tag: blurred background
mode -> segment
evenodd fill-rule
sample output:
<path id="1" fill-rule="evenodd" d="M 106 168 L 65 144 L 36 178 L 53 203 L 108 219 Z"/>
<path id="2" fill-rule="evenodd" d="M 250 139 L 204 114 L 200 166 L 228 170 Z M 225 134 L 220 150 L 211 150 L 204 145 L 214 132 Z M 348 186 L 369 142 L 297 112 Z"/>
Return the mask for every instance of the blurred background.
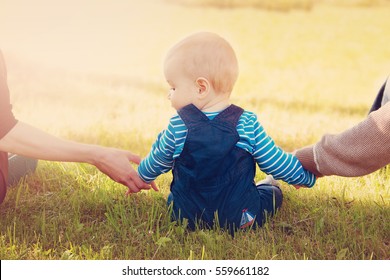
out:
<path id="1" fill-rule="evenodd" d="M 316 142 L 324 132 L 334 133 L 344 130 L 364 118 L 378 90 L 390 73 L 390 1 L 386 0 L 250 0 L 246 1 L 232 0 L 143 0 L 70 0 L 64 1 L 42 0 L 0 0 L 0 30 L 1 46 L 7 62 L 9 86 L 15 114 L 17 118 L 58 136 L 81 141 L 126 148 L 145 155 L 158 132 L 164 129 L 174 112 L 166 98 L 168 89 L 162 71 L 162 62 L 169 47 L 187 35 L 199 31 L 216 32 L 227 39 L 236 51 L 240 67 L 240 75 L 232 96 L 233 102 L 257 113 L 264 127 L 280 146 L 288 150 Z"/>
<path id="2" fill-rule="evenodd" d="M 377 92 L 390 73 L 390 0 L 141 0 L 0 0 L 0 47 L 4 53 L 8 68 L 8 78 L 14 114 L 20 120 L 63 138 L 127 149 L 143 157 L 148 153 L 159 132 L 167 127 L 169 118 L 175 113 L 167 99 L 168 87 L 162 72 L 162 64 L 168 48 L 184 37 L 196 31 L 216 32 L 227 39 L 236 51 L 241 72 L 232 95 L 232 102 L 255 113 L 269 135 L 287 152 L 318 141 L 324 133 L 335 133 L 345 130 L 365 118 Z M 36 173 L 8 191 L 7 200 L 0 209 L 0 259 L 11 259 L 389 259 L 389 167 L 360 178 L 327 177 L 320 180 L 312 190 L 296 190 L 283 184 L 284 200 L 283 210 L 263 230 L 241 232 L 234 240 L 218 230 L 189 232 L 171 222 L 165 201 L 170 189 L 171 173 L 165 174 L 156 180 L 160 192 L 143 192 L 138 195 L 124 197 L 125 188 L 117 185 L 88 164 L 58 163 L 40 161 Z M 255 181 L 265 177 L 257 171 Z"/>

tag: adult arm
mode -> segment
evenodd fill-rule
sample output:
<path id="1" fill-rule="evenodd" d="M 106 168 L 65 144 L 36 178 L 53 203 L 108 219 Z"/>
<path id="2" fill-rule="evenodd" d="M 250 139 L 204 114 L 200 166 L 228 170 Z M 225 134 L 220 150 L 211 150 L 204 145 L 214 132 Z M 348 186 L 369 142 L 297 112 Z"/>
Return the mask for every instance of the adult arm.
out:
<path id="1" fill-rule="evenodd" d="M 370 114 L 366 119 L 349 129 L 339 134 L 335 135 L 328 134 L 323 136 L 321 140 L 313 146 L 309 146 L 296 151 L 296 155 L 304 167 L 318 176 L 333 175 L 348 177 L 362 176 L 373 172 L 385 166 L 390 163 L 390 101 L 378 110 Z"/>
<path id="2" fill-rule="evenodd" d="M 61 139 L 53 136 L 27 124 L 19 121 L 0 141 L 0 150 L 25 156 L 27 157 L 53 161 L 76 162 L 83 162 L 95 165 L 99 170 L 107 175 L 112 179 L 128 187 L 130 192 L 137 192 L 143 189 L 150 189 L 150 186 L 139 179 L 137 172 L 131 167 L 130 162 L 139 163 L 141 158 L 129 152 L 117 149 L 79 143 Z"/>
<path id="3" fill-rule="evenodd" d="M 0 51 L 0 151 L 9 152 L 18 154 L 33 158 L 48 160 L 59 161 L 86 162 L 94 165 L 101 171 L 117 182 L 121 183 L 129 188 L 129 192 L 137 192 L 141 189 L 149 189 L 150 187 L 138 178 L 138 174 L 131 166 L 129 162 L 139 163 L 141 158 L 129 152 L 116 149 L 84 144 L 63 140 L 48 134 L 27 124 L 17 121 L 12 113 L 12 109 L 7 82 L 7 75 L 6 66 L 2 52 Z M 151 186 L 156 189 L 152 181 Z"/>

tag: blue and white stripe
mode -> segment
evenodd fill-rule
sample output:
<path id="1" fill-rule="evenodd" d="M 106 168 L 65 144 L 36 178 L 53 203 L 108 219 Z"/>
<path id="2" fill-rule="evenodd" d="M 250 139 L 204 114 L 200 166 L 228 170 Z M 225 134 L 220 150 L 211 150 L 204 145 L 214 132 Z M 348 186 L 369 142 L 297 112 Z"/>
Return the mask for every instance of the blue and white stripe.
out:
<path id="1" fill-rule="evenodd" d="M 272 175 L 275 179 L 279 179 L 294 185 L 305 185 L 310 187 L 314 185 L 315 181 L 315 176 L 311 173 L 303 168 L 301 164 L 295 156 L 285 152 L 280 148 L 276 146 L 272 138 L 267 135 L 264 129 L 258 121 L 256 115 L 251 112 L 245 111 L 240 117 L 237 126 L 237 131 L 240 138 L 236 146 L 243 149 L 252 154 L 260 169 L 264 173 Z M 171 118 L 167 129 L 160 133 L 149 154 L 141 163 L 138 168 L 138 172 L 141 178 L 146 182 L 151 182 L 158 176 L 171 170 L 174 159 L 181 155 L 183 149 L 188 131 L 182 119 L 177 115 Z M 211 121 L 219 112 L 214 113 L 204 113 Z"/>

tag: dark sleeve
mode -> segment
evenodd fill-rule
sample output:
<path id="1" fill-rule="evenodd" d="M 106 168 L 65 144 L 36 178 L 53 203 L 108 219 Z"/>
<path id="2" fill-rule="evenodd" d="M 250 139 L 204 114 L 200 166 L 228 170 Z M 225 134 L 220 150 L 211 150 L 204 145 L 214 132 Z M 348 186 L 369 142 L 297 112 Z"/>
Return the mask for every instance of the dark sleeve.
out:
<path id="1" fill-rule="evenodd" d="M 8 87 L 7 82 L 7 74 L 5 61 L 2 53 L 0 49 L 0 140 L 16 125 L 17 121 L 14 116 L 12 112 L 12 106 L 10 103 L 10 99 Z"/>
<path id="2" fill-rule="evenodd" d="M 377 110 L 381 107 L 384 93 L 385 85 L 386 87 L 386 82 L 385 82 L 380 89 L 369 112 L 370 113 Z"/>

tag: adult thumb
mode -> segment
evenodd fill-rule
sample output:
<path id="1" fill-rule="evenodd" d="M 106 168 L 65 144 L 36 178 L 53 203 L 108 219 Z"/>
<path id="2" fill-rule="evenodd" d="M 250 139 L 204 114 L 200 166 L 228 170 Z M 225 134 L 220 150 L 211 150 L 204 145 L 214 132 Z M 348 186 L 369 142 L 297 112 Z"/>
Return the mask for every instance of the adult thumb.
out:
<path id="1" fill-rule="evenodd" d="M 132 153 L 128 151 L 127 150 L 126 155 L 129 160 L 130 161 L 136 164 L 139 164 L 141 161 L 141 157 Z"/>

